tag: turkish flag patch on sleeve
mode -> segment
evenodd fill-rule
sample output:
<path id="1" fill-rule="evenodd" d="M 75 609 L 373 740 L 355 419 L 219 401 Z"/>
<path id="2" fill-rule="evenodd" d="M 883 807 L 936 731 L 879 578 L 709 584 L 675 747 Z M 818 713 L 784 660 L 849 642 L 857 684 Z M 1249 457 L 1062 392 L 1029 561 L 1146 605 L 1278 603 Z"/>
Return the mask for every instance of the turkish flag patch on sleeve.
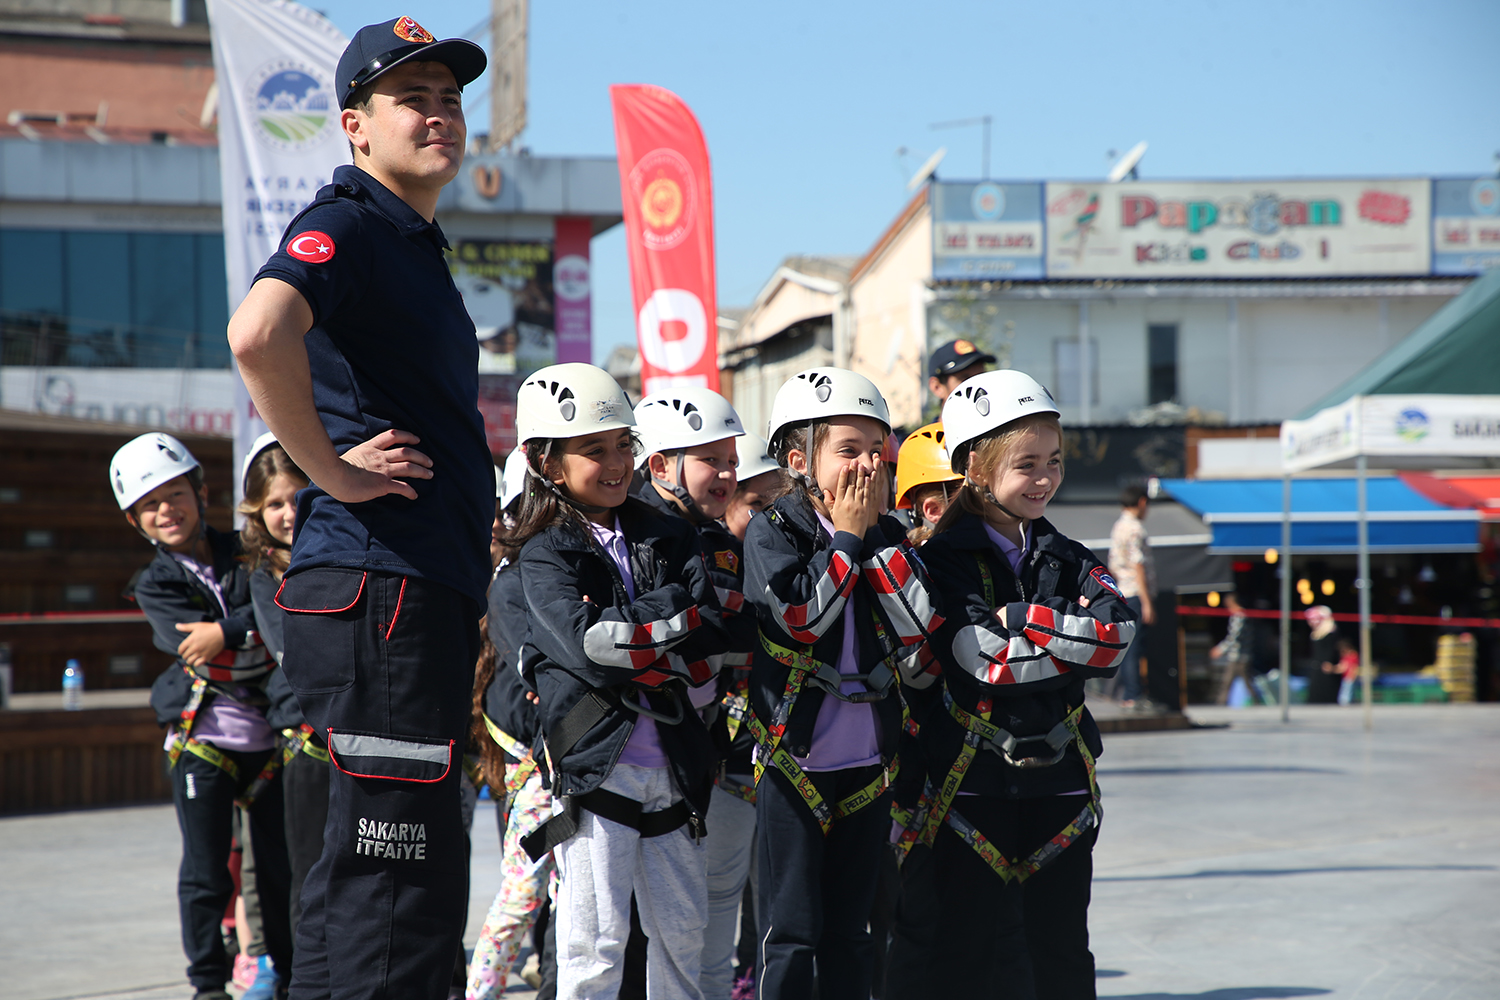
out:
<path id="1" fill-rule="evenodd" d="M 289 240 L 286 248 L 288 253 L 297 259 L 311 263 L 322 263 L 331 259 L 335 253 L 335 244 L 331 237 L 321 231 L 311 230 L 300 233 Z"/>

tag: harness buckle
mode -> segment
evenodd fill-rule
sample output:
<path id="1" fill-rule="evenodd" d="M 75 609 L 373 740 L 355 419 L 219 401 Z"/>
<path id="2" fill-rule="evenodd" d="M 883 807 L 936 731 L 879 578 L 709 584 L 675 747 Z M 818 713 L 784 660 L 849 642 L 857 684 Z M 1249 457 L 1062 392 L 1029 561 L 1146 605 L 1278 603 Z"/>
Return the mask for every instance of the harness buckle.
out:
<path id="1" fill-rule="evenodd" d="M 1006 745 L 1002 746 L 986 740 L 987 747 L 1000 755 L 1009 765 L 1022 769 L 1040 769 L 1053 766 L 1061 762 L 1067 754 L 1068 744 L 1056 748 L 1056 754 L 1047 760 L 1039 756 L 1023 757 L 1015 757 L 1012 752 L 1023 743 L 1045 743 L 1050 746 L 1049 736 L 1044 736 L 1012 737 Z"/>

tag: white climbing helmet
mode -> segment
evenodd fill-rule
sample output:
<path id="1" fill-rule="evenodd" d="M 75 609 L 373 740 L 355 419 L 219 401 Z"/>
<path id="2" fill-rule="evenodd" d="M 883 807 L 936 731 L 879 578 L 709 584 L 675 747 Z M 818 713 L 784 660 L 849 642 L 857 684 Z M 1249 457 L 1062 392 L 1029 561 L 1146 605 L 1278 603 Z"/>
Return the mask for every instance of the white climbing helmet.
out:
<path id="1" fill-rule="evenodd" d="M 184 444 L 172 435 L 162 432 L 152 432 L 134 438 L 119 449 L 111 460 L 109 474 L 111 487 L 120 509 L 127 510 L 143 496 L 162 484 L 200 468 L 200 464 Z"/>
<path id="2" fill-rule="evenodd" d="M 772 406 L 767 435 L 772 445 L 786 428 L 841 416 L 866 416 L 877 420 L 889 434 L 891 425 L 888 405 L 877 387 L 869 379 L 848 370 L 834 367 L 817 367 L 800 372 L 790 378 L 778 389 Z"/>
<path id="3" fill-rule="evenodd" d="M 523 444 L 531 440 L 569 438 L 600 431 L 634 427 L 635 419 L 632 408 L 624 392 L 611 376 L 601 368 L 586 363 L 566 363 L 541 368 L 524 381 L 517 392 L 516 406 L 518 439 Z"/>
<path id="4" fill-rule="evenodd" d="M 740 483 L 766 473 L 780 471 L 780 465 L 769 455 L 769 447 L 766 441 L 758 435 L 747 433 L 735 440 L 738 456 L 737 477 Z"/>
<path id="5" fill-rule="evenodd" d="M 526 481 L 526 453 L 519 445 L 506 458 L 502 469 L 497 469 L 499 476 L 497 483 L 497 498 L 501 503 L 502 510 L 507 509 L 524 492 Z"/>
<path id="6" fill-rule="evenodd" d="M 635 408 L 637 427 L 643 447 L 637 462 L 638 468 L 655 452 L 673 452 L 744 435 L 745 431 L 738 415 L 730 403 L 719 393 L 703 387 L 680 386 L 647 396 Z"/>
<path id="7" fill-rule="evenodd" d="M 941 421 L 953 471 L 960 476 L 966 473 L 969 452 L 973 443 L 985 435 L 1019 418 L 1036 414 L 1060 414 L 1052 396 L 1041 383 L 1025 373 L 1014 370 L 997 370 L 982 373 L 964 381 L 944 402 Z"/>
<path id="8" fill-rule="evenodd" d="M 249 482 L 248 478 L 251 467 L 257 457 L 268 448 L 279 443 L 274 433 L 270 431 L 266 431 L 255 439 L 242 462 L 240 478 L 243 492 L 249 493 Z"/>

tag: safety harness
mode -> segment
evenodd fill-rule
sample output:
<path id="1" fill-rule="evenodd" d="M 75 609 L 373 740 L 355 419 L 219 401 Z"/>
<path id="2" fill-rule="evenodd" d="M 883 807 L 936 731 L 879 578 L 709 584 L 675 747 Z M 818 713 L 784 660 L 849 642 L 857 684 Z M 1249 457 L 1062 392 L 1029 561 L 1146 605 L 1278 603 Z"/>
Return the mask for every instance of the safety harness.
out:
<path id="1" fill-rule="evenodd" d="M 877 800 L 890 786 L 899 772 L 899 760 L 894 760 L 874 780 L 830 807 L 806 773 L 782 743 L 791 713 L 804 687 L 810 685 L 845 702 L 867 704 L 881 701 L 889 695 L 896 682 L 893 646 L 879 617 L 872 609 L 876 631 L 887 656 L 868 674 L 841 674 L 836 666 L 816 659 L 810 645 L 799 651 L 777 644 L 761 632 L 760 641 L 766 652 L 789 670 L 786 687 L 767 728 L 752 711 L 744 718 L 757 745 L 752 755 L 755 785 L 759 785 L 768 765 L 773 766 L 789 781 L 812 812 L 825 836 L 835 820 L 848 817 Z M 842 694 L 841 684 L 850 681 L 863 682 L 869 690 L 849 695 Z M 903 727 L 908 719 L 906 706 L 902 701 Z"/>
<path id="2" fill-rule="evenodd" d="M 521 840 L 521 845 L 535 862 L 578 832 L 580 810 L 586 810 L 604 818 L 635 829 L 644 838 L 662 836 L 688 824 L 695 842 L 700 842 L 706 831 L 701 818 L 695 814 L 684 798 L 661 810 L 646 813 L 639 802 L 601 788 L 579 795 L 561 796 L 562 810 Z M 675 700 L 675 717 L 660 705 L 647 709 L 632 703 L 612 689 L 591 688 L 557 725 L 543 744 L 551 767 L 565 758 L 587 731 L 612 712 L 624 708 L 670 724 L 680 723 L 685 716 L 678 692 L 642 688 L 649 701 L 655 694 L 670 695 Z"/>
<path id="3" fill-rule="evenodd" d="M 749 730 L 747 723 L 752 716 L 748 704 L 748 678 L 741 680 L 725 693 L 719 703 L 720 710 L 724 713 L 729 742 L 733 743 L 742 727 Z M 725 773 L 721 762 L 720 772 L 716 778 L 717 786 L 729 794 L 752 805 L 756 802 L 755 783 L 747 784 Z"/>
<path id="4" fill-rule="evenodd" d="M 504 732 L 487 714 L 481 713 L 487 732 L 498 746 L 519 763 L 516 768 L 507 768 L 503 788 L 508 801 L 513 798 L 537 770 L 538 764 L 531 750 L 514 737 Z"/>
<path id="5" fill-rule="evenodd" d="M 238 765 L 231 757 L 212 745 L 200 742 L 191 736 L 197 716 L 208 694 L 209 683 L 184 666 L 184 670 L 193 680 L 189 698 L 180 716 L 180 723 L 167 749 L 170 767 L 175 767 L 184 751 L 194 755 L 223 771 L 237 783 L 240 779 Z M 284 753 L 270 753 L 258 774 L 235 800 L 245 808 L 249 808 L 274 777 L 287 758 Z"/>
<path id="6" fill-rule="evenodd" d="M 976 704 L 977 714 L 968 712 L 958 705 L 945 685 L 942 702 L 952 718 L 965 730 L 963 745 L 941 787 L 935 790 L 929 778 L 915 808 L 909 811 L 893 806 L 892 817 L 903 829 L 897 844 L 902 860 L 917 842 L 931 848 L 940 826 L 946 822 L 956 835 L 971 847 L 1004 882 L 1024 882 L 1089 830 L 1097 826 L 1103 814 L 1097 786 L 1095 760 L 1079 727 L 1084 705 L 1076 706 L 1044 736 L 1018 737 L 990 722 L 994 699 L 985 697 Z M 1076 747 L 1085 765 L 1090 795 L 1082 810 L 1056 835 L 1024 859 L 1010 860 L 952 805 L 980 749 L 996 753 L 1011 766 L 1026 769 L 1052 767 L 1063 760 L 1070 744 Z M 976 555 L 988 607 L 996 606 L 993 578 L 982 556 Z M 1014 756 L 1021 746 L 1040 742 L 1053 751 L 1051 758 Z M 919 731 L 915 723 L 909 723 L 906 730 L 914 736 Z"/>

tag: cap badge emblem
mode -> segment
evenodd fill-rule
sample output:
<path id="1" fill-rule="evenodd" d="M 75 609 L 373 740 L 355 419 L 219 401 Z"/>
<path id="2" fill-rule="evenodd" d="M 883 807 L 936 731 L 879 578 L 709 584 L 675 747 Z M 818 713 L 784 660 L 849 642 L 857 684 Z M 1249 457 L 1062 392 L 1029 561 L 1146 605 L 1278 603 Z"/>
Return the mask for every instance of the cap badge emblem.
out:
<path id="1" fill-rule="evenodd" d="M 409 16 L 403 16 L 397 20 L 392 30 L 399 37 L 408 42 L 420 44 L 432 43 L 435 39 L 429 32 Z"/>

